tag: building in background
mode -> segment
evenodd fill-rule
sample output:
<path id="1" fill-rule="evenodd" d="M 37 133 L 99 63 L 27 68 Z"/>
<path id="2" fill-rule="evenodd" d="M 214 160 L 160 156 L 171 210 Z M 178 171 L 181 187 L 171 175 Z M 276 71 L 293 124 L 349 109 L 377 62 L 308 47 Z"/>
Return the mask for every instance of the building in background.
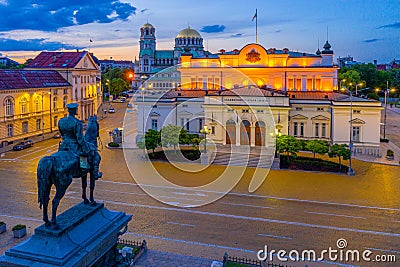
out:
<path id="1" fill-rule="evenodd" d="M 107 59 L 101 60 L 99 60 L 101 72 L 104 72 L 108 70 L 109 69 L 119 68 L 122 69 L 134 69 L 134 64 L 132 61 L 126 60 L 113 60 L 112 58 L 108 60 Z"/>
<path id="2" fill-rule="evenodd" d="M 17 140 L 43 136 L 58 129 L 58 120 L 63 117 L 67 116 L 66 104 L 71 102 L 71 92 L 72 88 L 71 84 L 60 75 L 57 71 L 51 70 L 0 70 L 0 143 L 1 147 L 5 146 Z"/>
<path id="3" fill-rule="evenodd" d="M 0 65 L 2 65 L 7 68 L 16 67 L 20 65 L 19 63 L 11 59 L 6 56 L 3 56 L 0 52 Z"/>
<path id="4" fill-rule="evenodd" d="M 83 121 L 87 120 L 89 116 L 95 115 L 102 102 L 101 79 L 101 73 L 100 68 L 90 53 L 86 51 L 79 51 L 75 52 L 42 52 L 31 61 L 25 68 L 29 70 L 55 70 L 62 76 L 73 86 L 69 96 L 70 102 L 77 102 L 79 105 L 77 117 Z"/>

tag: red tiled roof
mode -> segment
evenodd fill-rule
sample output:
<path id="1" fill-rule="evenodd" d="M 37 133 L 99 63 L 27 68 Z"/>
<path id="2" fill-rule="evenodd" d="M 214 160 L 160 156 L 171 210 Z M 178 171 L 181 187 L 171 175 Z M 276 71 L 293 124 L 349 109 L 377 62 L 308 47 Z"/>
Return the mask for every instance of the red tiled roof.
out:
<path id="1" fill-rule="evenodd" d="M 29 68 L 71 68 L 75 67 L 78 63 L 87 53 L 87 51 L 80 52 L 42 52 L 31 61 L 26 67 Z"/>
<path id="2" fill-rule="evenodd" d="M 203 97 L 206 95 L 206 91 L 204 90 L 180 90 L 174 91 L 176 90 L 171 90 L 167 92 L 161 97 L 165 99 L 181 97 L 179 98 L 192 98 Z"/>
<path id="3" fill-rule="evenodd" d="M 233 96 L 263 96 L 267 97 L 272 96 L 283 96 L 285 95 L 281 92 L 267 89 L 253 87 L 249 88 L 239 88 L 235 89 L 225 90 L 211 94 L 214 95 Z"/>
<path id="4" fill-rule="evenodd" d="M 291 91 L 287 93 L 289 94 L 288 95 L 291 100 L 317 100 L 338 101 L 349 102 L 350 100 L 350 96 L 346 94 L 337 92 L 332 92 L 310 91 Z M 354 102 L 376 102 L 375 100 L 358 97 L 353 95 L 352 100 Z"/>
<path id="5" fill-rule="evenodd" d="M 43 88 L 54 87 L 60 87 L 71 86 L 57 71 L 47 70 L 0 70 L 0 90 L 15 89 Z"/>

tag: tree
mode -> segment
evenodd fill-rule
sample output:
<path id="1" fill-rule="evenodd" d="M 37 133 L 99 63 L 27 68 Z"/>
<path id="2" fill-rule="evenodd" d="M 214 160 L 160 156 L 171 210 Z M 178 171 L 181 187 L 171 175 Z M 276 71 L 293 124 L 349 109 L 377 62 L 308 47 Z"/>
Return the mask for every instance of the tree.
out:
<path id="1" fill-rule="evenodd" d="M 276 139 L 277 151 L 280 153 L 287 153 L 288 156 L 291 156 L 290 155 L 295 157 L 297 156 L 297 152 L 302 148 L 301 145 L 301 143 L 295 137 L 287 135 L 281 135 L 283 136 L 278 136 Z"/>
<path id="2" fill-rule="evenodd" d="M 179 144 L 181 131 L 182 131 L 182 127 L 170 124 L 163 127 L 162 126 L 161 133 L 161 145 L 164 147 L 174 146 L 174 150 L 176 153 L 176 146 Z"/>
<path id="3" fill-rule="evenodd" d="M 152 129 L 149 129 L 147 133 L 146 131 L 145 138 L 145 146 L 147 150 L 151 149 L 153 154 L 156 151 L 154 151 L 160 144 L 161 139 L 160 132 L 157 131 Z"/>
<path id="4" fill-rule="evenodd" d="M 316 156 L 316 153 L 323 155 L 329 152 L 329 144 L 327 141 L 315 139 L 313 140 L 309 140 L 306 144 L 306 149 L 309 151 L 313 152 L 314 158 L 315 160 Z"/>
<path id="5" fill-rule="evenodd" d="M 115 96 L 119 94 L 127 88 L 127 84 L 126 83 L 123 79 L 119 78 L 115 78 L 111 80 L 109 86 L 110 91 L 109 93 Z"/>
<path id="6" fill-rule="evenodd" d="M 367 94 L 367 98 L 372 99 L 379 101 L 379 95 L 373 92 Z"/>
<path id="7" fill-rule="evenodd" d="M 330 147 L 330 151 L 328 153 L 329 157 L 338 157 L 340 166 L 340 170 L 342 165 L 341 163 L 341 159 L 346 160 L 348 160 L 350 157 L 350 150 L 348 149 L 348 145 L 344 144 L 338 145 L 339 144 L 335 144 Z"/>

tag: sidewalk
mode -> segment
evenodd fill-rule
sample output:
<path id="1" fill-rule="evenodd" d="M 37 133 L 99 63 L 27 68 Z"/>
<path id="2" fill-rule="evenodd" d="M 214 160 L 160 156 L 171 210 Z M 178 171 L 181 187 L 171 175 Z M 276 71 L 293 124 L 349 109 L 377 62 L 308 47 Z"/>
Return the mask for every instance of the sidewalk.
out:
<path id="1" fill-rule="evenodd" d="M 142 255 L 139 259 L 134 266 L 141 267 L 158 267 L 162 266 L 175 267 L 210 267 L 213 261 L 209 259 L 201 258 L 190 256 L 175 254 L 153 250 L 147 250 L 147 252 Z"/>
<path id="2" fill-rule="evenodd" d="M 362 161 L 370 162 L 380 164 L 392 165 L 399 166 L 400 156 L 400 148 L 393 143 L 392 142 L 386 143 L 381 142 L 383 143 L 379 143 L 382 150 L 382 157 L 379 158 L 377 157 L 366 155 L 358 154 L 353 158 L 355 158 Z M 388 160 L 386 157 L 386 153 L 388 149 L 392 150 L 394 153 L 394 160 Z"/>

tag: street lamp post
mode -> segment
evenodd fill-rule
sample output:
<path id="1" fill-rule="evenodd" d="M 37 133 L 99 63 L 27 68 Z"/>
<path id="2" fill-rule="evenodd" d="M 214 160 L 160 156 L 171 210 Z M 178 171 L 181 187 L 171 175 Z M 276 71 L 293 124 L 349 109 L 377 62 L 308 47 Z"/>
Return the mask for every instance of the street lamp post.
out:
<path id="1" fill-rule="evenodd" d="M 349 169 L 347 173 L 348 175 L 353 176 L 355 175 L 355 173 L 352 167 L 352 163 L 353 145 L 353 125 L 352 127 L 353 119 L 353 91 L 349 90 L 346 88 L 341 88 L 342 91 L 346 91 L 349 93 L 350 97 L 350 119 L 349 123 L 350 125 L 349 134 L 350 132 L 349 141 L 349 148 L 350 152 L 349 161 Z M 356 84 L 356 94 L 358 85 L 362 86 L 362 83 L 358 84 Z M 363 88 L 365 89 L 360 89 L 362 90 L 360 91 L 370 89 L 368 88 Z"/>
<path id="2" fill-rule="evenodd" d="M 203 129 L 199 131 L 204 134 L 204 149 L 203 154 L 202 152 L 200 156 L 201 164 L 206 165 L 208 165 L 209 161 L 209 160 L 207 152 L 207 134 L 211 133 L 210 132 L 210 131 L 207 126 L 208 125 L 204 125 Z"/>
<path id="3" fill-rule="evenodd" d="M 339 86 L 339 90 L 341 90 L 342 86 L 342 82 L 346 82 L 346 79 L 342 79 L 341 81 L 340 79 Z"/>
<path id="4" fill-rule="evenodd" d="M 395 91 L 395 89 L 389 89 L 389 85 L 388 87 L 389 82 L 387 81 L 386 85 L 387 85 L 385 90 L 383 90 L 384 92 L 384 116 L 383 133 L 383 139 L 386 139 L 386 128 L 387 110 L 387 96 L 391 91 Z M 375 90 L 378 92 L 381 90 L 378 88 Z"/>
<path id="5" fill-rule="evenodd" d="M 44 140 L 44 103 L 43 101 L 44 95 L 43 91 L 42 93 L 42 100 L 41 98 L 42 102 L 42 109 L 41 107 L 42 111 L 42 120 L 41 124 L 42 132 L 42 140 Z"/>

